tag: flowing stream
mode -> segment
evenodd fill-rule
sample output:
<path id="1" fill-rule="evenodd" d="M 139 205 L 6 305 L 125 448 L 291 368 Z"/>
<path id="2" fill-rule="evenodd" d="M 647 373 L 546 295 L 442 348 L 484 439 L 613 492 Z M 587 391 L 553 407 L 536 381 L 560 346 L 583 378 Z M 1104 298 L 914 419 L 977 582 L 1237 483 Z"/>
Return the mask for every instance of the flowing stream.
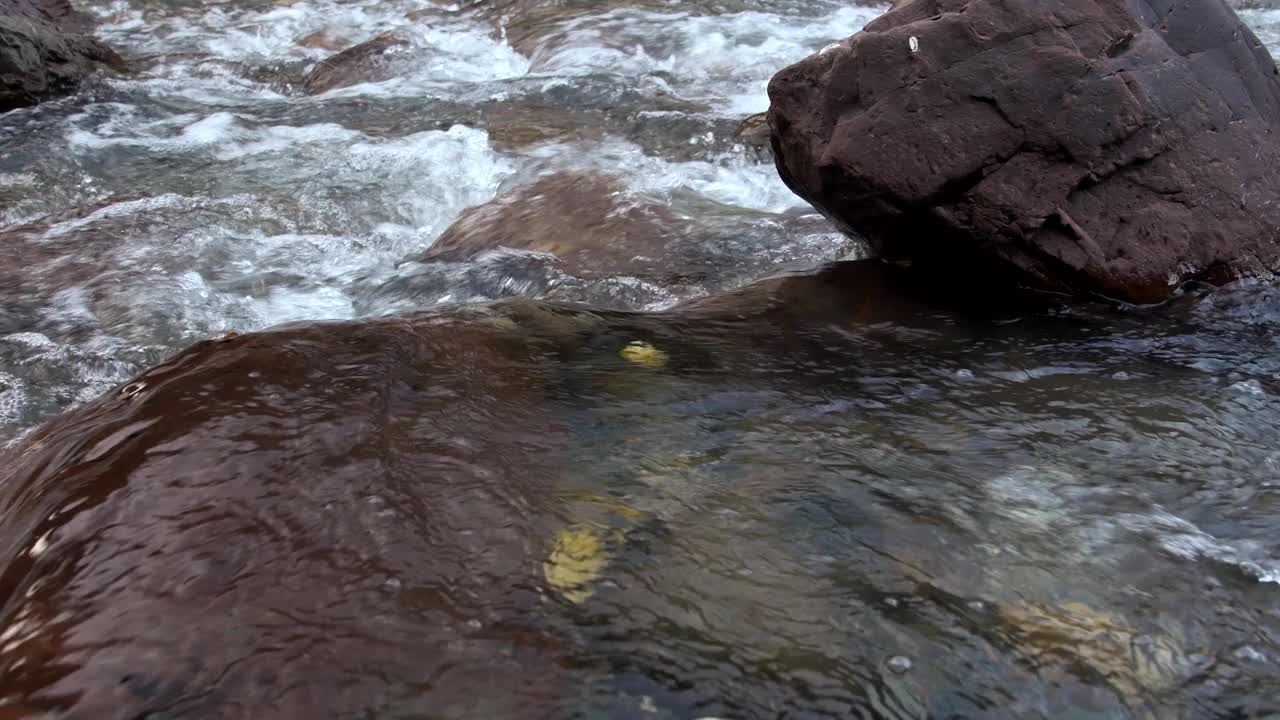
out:
<path id="1" fill-rule="evenodd" d="M 976 320 L 941 311 L 861 325 L 800 303 L 782 331 L 766 317 L 731 325 L 667 314 L 680 303 L 861 253 L 781 184 L 766 153 L 737 136 L 740 121 L 767 108 L 766 82 L 775 70 L 859 29 L 884 9 L 823 0 L 614 1 L 504 19 L 483 4 L 398 0 L 205 1 L 118 0 L 92 4 L 103 39 L 131 55 L 136 74 L 95 80 L 75 96 L 0 116 L 0 446 L 13 443 L 45 419 L 107 391 L 197 340 L 304 320 L 364 318 L 521 296 L 590 304 L 598 338 L 563 361 L 546 401 L 573 438 L 564 458 L 573 491 L 557 510 L 565 528 L 592 522 L 614 534 L 578 538 L 589 556 L 572 570 L 592 581 L 543 618 L 573 650 L 561 716 L 640 718 L 1280 718 L 1280 519 L 1280 313 L 1280 289 L 1253 283 L 1184 298 L 1157 312 L 1080 308 Z M 676 237 L 680 252 L 657 259 L 661 272 L 560 263 L 535 249 L 493 249 L 442 259 L 422 255 L 467 209 L 509 197 L 530 205 L 501 231 L 506 238 L 559 221 L 527 187 L 550 176 L 580 178 L 561 187 L 569 207 L 605 202 L 604 218 Z M 326 56 L 389 31 L 405 41 L 356 82 L 313 95 L 302 92 L 304 73 Z M 435 717 L 391 689 L 365 718 Z M 1280 52 L 1280 10 L 1241 13 L 1274 53 Z"/>

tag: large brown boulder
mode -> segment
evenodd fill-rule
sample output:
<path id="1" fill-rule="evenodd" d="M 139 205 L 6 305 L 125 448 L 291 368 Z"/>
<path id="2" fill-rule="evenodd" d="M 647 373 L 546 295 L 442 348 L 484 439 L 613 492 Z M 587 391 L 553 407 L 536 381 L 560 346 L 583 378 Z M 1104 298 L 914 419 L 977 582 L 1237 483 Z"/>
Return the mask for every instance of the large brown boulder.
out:
<path id="1" fill-rule="evenodd" d="M 92 22 L 90 18 L 74 10 L 66 0 L 0 0 L 0 112 L 35 104 L 45 99 L 74 91 L 81 81 L 104 64 L 118 70 L 124 70 L 124 62 L 113 50 L 91 36 Z"/>
<path id="2" fill-rule="evenodd" d="M 0 460 L 0 709 L 0 717 L 137 718 L 141 717 L 292 718 L 428 715 L 519 719 L 545 717 L 560 694 L 557 642 L 535 622 L 543 604 L 541 566 L 561 525 L 552 493 L 560 477 L 560 427 L 543 402 L 544 357 L 554 343 L 515 307 L 504 317 L 482 310 L 361 322 L 317 324 L 203 342 L 36 431 Z"/>
<path id="3" fill-rule="evenodd" d="M 777 73 L 770 85 L 770 121 L 778 170 L 792 189 L 848 229 L 863 235 L 883 254 L 1080 295 L 1094 294 L 1139 303 L 1164 301 L 1182 281 L 1199 278 L 1214 281 L 1273 273 L 1280 265 L 1280 80 L 1269 53 L 1222 0 L 1095 0 L 1058 4 L 1039 0 L 908 0 L 867 26 L 864 31 Z"/>
<path id="4" fill-rule="evenodd" d="M 761 366 L 815 367 L 863 322 L 865 356 L 884 346 L 900 361 L 902 325 L 949 330 L 910 334 L 913 351 L 952 344 L 962 328 L 936 310 L 951 295 L 886 262 L 836 263 L 814 273 L 781 276 L 655 315 L 521 300 L 359 321 L 300 324 L 201 342 L 32 432 L 0 459 L 0 717 L 108 720 L 147 717 L 219 718 L 476 717 L 509 720 L 561 717 L 581 685 L 570 661 L 582 646 L 555 621 L 566 602 L 582 602 L 597 563 L 572 561 L 574 519 L 565 504 L 600 479 L 581 470 L 601 425 L 628 422 L 610 415 L 583 417 L 580 398 L 663 387 L 686 372 L 716 378 L 777 375 Z M 780 381 L 828 387 L 829 374 L 788 371 Z"/>

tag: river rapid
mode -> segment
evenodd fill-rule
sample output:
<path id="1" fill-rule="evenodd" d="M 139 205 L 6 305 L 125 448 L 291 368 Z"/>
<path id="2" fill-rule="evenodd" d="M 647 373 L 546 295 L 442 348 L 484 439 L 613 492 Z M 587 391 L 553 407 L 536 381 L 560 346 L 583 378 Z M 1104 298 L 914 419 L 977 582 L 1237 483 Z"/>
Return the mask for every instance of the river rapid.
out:
<path id="1" fill-rule="evenodd" d="M 857 299 L 807 302 L 831 291 L 813 268 L 864 254 L 861 246 L 836 232 L 782 185 L 766 152 L 738 137 L 739 122 L 767 108 L 766 81 L 778 69 L 858 30 L 885 9 L 834 2 L 723 0 L 609 2 L 505 17 L 484 5 L 423 0 L 119 1 L 87 4 L 108 43 L 128 51 L 137 73 L 94 80 L 77 95 L 0 116 L 0 446 L 15 444 L 41 422 L 115 388 L 196 341 L 301 321 L 375 318 L 433 309 L 448 319 L 491 301 L 524 297 L 582 304 L 578 347 L 559 358 L 545 397 L 565 478 L 542 571 L 556 594 L 537 620 L 569 648 L 558 718 L 1280 718 L 1280 519 L 1280 331 L 1280 289 L 1256 282 L 1189 294 L 1158 310 L 1079 306 L 974 317 L 932 307 L 856 321 Z M 597 223 L 612 233 L 662 233 L 679 252 L 646 260 L 558 262 L 539 246 L 423 256 L 468 209 L 505 198 L 522 210 L 498 217 L 503 238 L 553 231 L 564 209 L 604 204 Z M 301 90 L 305 72 L 334 51 L 392 31 L 407 40 L 363 81 L 309 96 Z M 790 312 L 714 318 L 678 309 L 786 270 L 800 279 Z M 451 716 L 400 686 L 360 718 L 481 717 L 475 706 Z M 1274 54 L 1280 53 L 1280 10 L 1241 12 Z M 368 496 L 360 523 L 403 523 L 377 494 Z M 378 581 L 389 595 L 414 590 L 392 572 Z M 538 427 L 525 427 L 524 448 L 545 441 Z M 547 176 L 570 179 L 531 193 Z"/>

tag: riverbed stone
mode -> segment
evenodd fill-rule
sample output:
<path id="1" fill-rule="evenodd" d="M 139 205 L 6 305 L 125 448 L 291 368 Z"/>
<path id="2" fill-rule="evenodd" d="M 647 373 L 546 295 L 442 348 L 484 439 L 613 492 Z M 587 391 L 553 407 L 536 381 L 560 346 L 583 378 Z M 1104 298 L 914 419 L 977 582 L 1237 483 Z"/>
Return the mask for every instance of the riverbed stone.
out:
<path id="1" fill-rule="evenodd" d="M 500 249 L 533 251 L 554 255 L 564 270 L 578 278 L 598 278 L 622 274 L 647 278 L 689 270 L 669 261 L 668 255 L 687 232 L 684 222 L 664 206 L 630 196 L 617 178 L 593 172 L 567 171 L 545 175 L 490 202 L 464 211 L 421 258 L 426 261 L 437 260 L 459 261 L 471 259 L 483 252 Z"/>
<path id="2" fill-rule="evenodd" d="M 396 33 L 388 32 L 342 51 L 316 64 L 303 79 L 302 88 L 305 93 L 314 95 L 349 86 L 369 82 L 378 82 L 390 79 L 398 75 L 399 67 L 395 61 L 408 56 L 411 43 L 404 37 Z"/>
<path id="3" fill-rule="evenodd" d="M 850 231 L 859 233 L 885 256 L 950 267 L 986 282 L 999 280 L 1076 295 L 1152 304 L 1166 299 L 1186 280 L 1201 279 L 1216 283 L 1246 276 L 1268 276 L 1280 266 L 1280 76 L 1266 48 L 1222 0 L 1092 0 L 1080 3 L 1044 3 L 1037 0 L 906 0 L 853 36 L 780 71 L 770 83 L 770 121 L 778 171 L 792 189 Z"/>
<path id="4" fill-rule="evenodd" d="M 554 514 L 553 488 L 561 474 L 563 431 L 543 402 L 548 338 L 519 328 L 522 318 L 472 307 L 449 315 L 423 313 L 374 321 L 318 323 L 204 341 L 32 433 L 10 452 L 0 452 L 0 627 L 7 630 L 0 658 L 0 707 L 60 712 L 60 717 L 117 718 L 159 715 L 214 717 L 317 717 L 435 713 L 446 707 L 459 717 L 547 718 L 563 693 L 559 642 L 530 621 L 545 597 L 540 571 L 563 525 Z"/>

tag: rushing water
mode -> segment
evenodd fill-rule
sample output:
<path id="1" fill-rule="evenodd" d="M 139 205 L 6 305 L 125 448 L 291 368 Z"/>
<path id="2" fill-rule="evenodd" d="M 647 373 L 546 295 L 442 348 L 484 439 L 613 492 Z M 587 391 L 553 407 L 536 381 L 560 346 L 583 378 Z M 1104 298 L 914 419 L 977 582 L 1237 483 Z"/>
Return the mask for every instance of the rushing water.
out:
<path id="1" fill-rule="evenodd" d="M 548 13 L 504 24 L 480 6 L 417 2 L 186 2 L 97 4 L 104 38 L 134 56 L 137 75 L 96 81 L 76 96 L 0 117 L 0 443 L 13 441 L 55 413 L 98 396 L 191 343 L 231 330 L 243 332 L 299 320 L 371 317 L 469 303 L 520 295 L 579 301 L 618 312 L 575 312 L 574 345 L 541 368 L 495 364 L 492 373 L 542 373 L 546 423 L 556 426 L 557 499 L 545 512 L 565 534 L 547 538 L 551 585 L 583 579 L 536 619 L 568 648 L 561 716 L 778 718 L 831 717 L 1258 718 L 1280 716 L 1280 526 L 1270 513 L 1280 494 L 1280 292 L 1258 284 L 1185 298 L 1156 313 L 1092 309 L 976 317 L 929 309 L 882 312 L 806 279 L 783 311 L 686 311 L 682 302 L 858 252 L 786 191 L 766 159 L 734 138 L 739 120 L 766 107 L 765 82 L 776 69 L 858 29 L 881 10 L 830 2 L 638 2 Z M 421 255 L 469 207 L 518 194 L 541 177 L 570 170 L 601 179 L 625 223 L 637 207 L 685 243 L 671 262 L 704 269 L 679 281 L 552 262 L 541 252 L 499 250 L 439 261 Z M 401 57 L 368 81 L 309 97 L 298 90 L 305 69 L 333 52 L 298 42 L 319 30 L 345 45 L 395 30 L 408 39 Z M 411 523 L 375 493 L 352 522 L 384 527 L 389 548 Z M 432 717 L 405 687 L 391 687 L 364 718 Z M 504 429 L 525 452 L 552 444 L 512 405 Z M 1280 46 L 1280 11 L 1243 13 L 1274 51 Z M 499 475 L 543 470 L 493 456 Z M 393 573 L 377 580 L 391 594 L 415 590 Z M 441 369 L 441 388 L 468 374 Z M 532 322 L 530 337 L 560 333 Z"/>

